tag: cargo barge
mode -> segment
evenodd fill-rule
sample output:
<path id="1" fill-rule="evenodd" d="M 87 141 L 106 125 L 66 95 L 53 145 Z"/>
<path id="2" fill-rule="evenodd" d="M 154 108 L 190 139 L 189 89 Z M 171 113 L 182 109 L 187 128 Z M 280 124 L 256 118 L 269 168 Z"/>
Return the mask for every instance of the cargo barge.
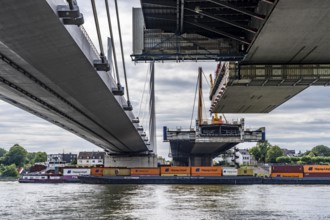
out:
<path id="1" fill-rule="evenodd" d="M 63 180 L 61 176 L 57 176 L 43 175 L 27 175 L 20 177 L 18 180 L 19 183 L 63 183 Z"/>
<path id="2" fill-rule="evenodd" d="M 257 177 L 252 168 L 244 167 L 238 169 L 231 167 L 213 166 L 215 167 L 191 167 L 169 166 L 164 166 L 157 168 L 139 168 L 113 167 L 73 168 L 64 168 L 61 173 L 63 175 L 51 174 L 31 174 L 20 177 L 19 182 L 24 183 L 61 183 L 78 182 L 92 184 L 214 184 L 241 185 L 264 184 L 330 184 L 330 165 L 307 165 L 303 166 L 295 165 L 277 165 L 270 167 L 269 176 L 261 177 Z"/>
<path id="3" fill-rule="evenodd" d="M 286 185 L 293 184 L 300 185 L 298 184 L 309 185 L 326 184 L 330 184 L 330 178 L 328 177 L 323 177 L 305 178 L 299 178 L 281 177 L 277 177 L 273 178 L 263 178 L 262 183 L 263 184 L 271 184 L 282 185 L 280 184 Z"/>
<path id="4" fill-rule="evenodd" d="M 93 176 L 80 176 L 79 178 L 82 183 L 95 184 L 212 184 L 235 185 L 245 185 L 258 184 L 262 184 L 262 178 L 258 177 L 244 176 L 210 176 L 201 177 L 203 176 L 101 176 L 97 177 Z"/>
<path id="5" fill-rule="evenodd" d="M 281 178 L 283 177 L 269 178 L 259 177 L 243 176 L 211 177 L 213 176 L 205 177 L 183 176 L 101 176 L 97 177 L 93 176 L 80 176 L 79 178 L 82 183 L 91 184 L 192 184 L 196 184 L 201 185 L 205 184 L 214 185 L 243 185 L 266 184 L 272 184 L 276 185 L 285 184 L 310 184 L 308 185 L 316 184 L 330 184 L 330 178 Z"/>
<path id="6" fill-rule="evenodd" d="M 92 169 L 88 168 L 76 168 L 69 167 L 61 169 L 61 172 L 57 173 L 36 172 L 22 175 L 18 180 L 19 183 L 80 183 L 80 181 L 77 176 L 84 175 L 89 175 L 91 174 L 90 170 Z"/>

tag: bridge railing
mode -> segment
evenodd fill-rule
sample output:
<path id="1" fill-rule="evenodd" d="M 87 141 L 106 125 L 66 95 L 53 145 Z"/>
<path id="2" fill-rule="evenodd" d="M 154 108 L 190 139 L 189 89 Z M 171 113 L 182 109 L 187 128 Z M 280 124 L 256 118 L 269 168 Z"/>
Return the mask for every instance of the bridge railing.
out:
<path id="1" fill-rule="evenodd" d="M 98 58 L 99 54 L 99 53 L 92 41 L 85 28 L 81 25 L 80 28 L 82 32 L 86 38 L 90 45 L 93 51 Z"/>
<path id="2" fill-rule="evenodd" d="M 315 78 L 323 78 L 330 79 L 330 65 L 326 64 L 318 64 L 314 65 L 308 64 L 304 64 L 302 65 L 244 65 L 240 66 L 240 75 L 241 79 L 262 79 L 266 78 L 281 79 L 296 79 L 308 77 Z M 234 71 L 231 72 L 231 77 L 233 77 L 232 75 Z"/>

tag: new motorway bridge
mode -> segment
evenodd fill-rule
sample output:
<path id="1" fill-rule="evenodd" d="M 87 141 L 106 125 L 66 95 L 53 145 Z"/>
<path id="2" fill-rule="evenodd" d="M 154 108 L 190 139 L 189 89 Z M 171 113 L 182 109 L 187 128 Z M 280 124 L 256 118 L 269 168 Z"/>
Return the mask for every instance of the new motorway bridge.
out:
<path id="1" fill-rule="evenodd" d="M 210 96 L 212 103 L 210 112 L 253 113 L 269 112 L 301 91 L 312 85 L 328 85 L 330 78 L 329 54 L 330 16 L 328 12 L 330 2 L 326 0 L 225 0 L 141 0 L 141 9 L 133 8 L 133 53 L 131 57 L 134 62 L 143 62 L 172 61 L 177 62 L 206 60 L 223 62 L 219 68 L 215 86 Z M 121 85 L 109 73 L 109 64 L 101 45 L 100 52 L 96 50 L 83 27 L 84 20 L 76 1 L 52 0 L 32 1 L 0 0 L 0 98 L 5 101 L 38 116 L 71 132 L 112 153 L 125 154 L 146 154 L 157 151 L 146 137 L 132 111 L 128 96 L 124 97 Z M 189 141 L 194 140 L 199 147 L 198 156 L 203 155 L 203 147 L 212 141 L 212 147 L 206 147 L 208 156 L 220 151 L 224 141 L 230 146 L 248 140 L 261 140 L 261 131 L 253 134 L 242 129 L 239 137 L 229 143 L 227 139 L 191 138 L 191 130 L 187 133 Z M 94 6 L 94 18 L 98 30 L 97 14 Z M 190 154 L 197 150 L 189 143 Z M 178 131 L 169 131 L 172 139 Z M 213 142 L 222 143 L 218 145 Z"/>

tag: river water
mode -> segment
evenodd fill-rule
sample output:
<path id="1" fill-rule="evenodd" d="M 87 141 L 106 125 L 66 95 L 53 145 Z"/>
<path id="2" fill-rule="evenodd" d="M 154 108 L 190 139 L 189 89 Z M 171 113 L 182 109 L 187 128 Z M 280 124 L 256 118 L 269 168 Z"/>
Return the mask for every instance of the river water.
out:
<path id="1" fill-rule="evenodd" d="M 20 184 L 16 182 L 0 182 L 0 219 L 119 219 L 182 220 L 205 219 L 304 219 L 330 219 L 330 186 L 274 185 L 250 185 L 246 186 L 206 185 L 98 185 L 76 184 Z"/>

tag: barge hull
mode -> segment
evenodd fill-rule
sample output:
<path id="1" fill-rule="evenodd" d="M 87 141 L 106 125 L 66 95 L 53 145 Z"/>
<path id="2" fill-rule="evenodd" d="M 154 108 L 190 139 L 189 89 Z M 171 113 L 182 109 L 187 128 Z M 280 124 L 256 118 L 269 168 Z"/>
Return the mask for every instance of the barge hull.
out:
<path id="1" fill-rule="evenodd" d="M 79 176 L 81 183 L 94 184 L 193 184 L 226 185 L 242 185 L 265 184 L 282 185 L 301 184 L 305 184 L 309 185 L 314 184 L 323 184 L 330 185 L 330 178 L 267 178 L 248 176 L 232 176 L 224 177 L 226 176 L 216 177 L 205 177 L 183 176 L 133 176 L 108 176 L 104 177 L 86 176 Z"/>
<path id="2" fill-rule="evenodd" d="M 262 184 L 262 179 L 258 177 L 211 177 L 213 176 L 208 177 L 180 176 L 142 176 L 136 177 L 129 176 L 123 177 L 115 176 L 117 177 L 112 176 L 104 177 L 82 176 L 78 178 L 80 179 L 82 183 L 97 184 L 212 184 L 241 185 Z"/>

